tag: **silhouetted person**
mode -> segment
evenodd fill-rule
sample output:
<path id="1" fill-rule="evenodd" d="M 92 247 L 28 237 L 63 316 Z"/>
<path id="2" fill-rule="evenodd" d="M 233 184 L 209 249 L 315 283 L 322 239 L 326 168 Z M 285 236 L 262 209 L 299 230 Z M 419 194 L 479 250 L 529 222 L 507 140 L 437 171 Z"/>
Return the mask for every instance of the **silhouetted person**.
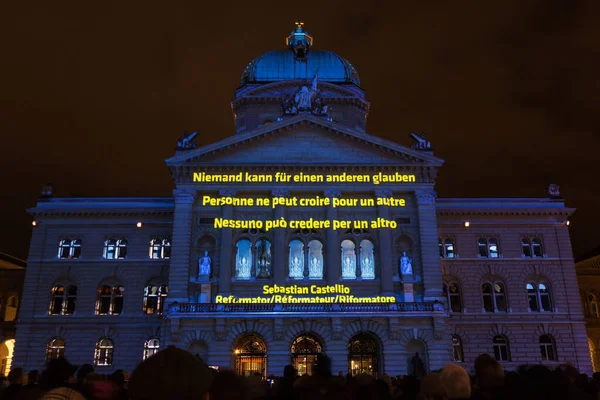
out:
<path id="1" fill-rule="evenodd" d="M 37 387 L 37 380 L 39 375 L 39 371 L 37 370 L 31 370 L 28 374 L 28 378 L 26 388 L 33 388 Z"/>
<path id="2" fill-rule="evenodd" d="M 276 395 L 277 399 L 285 400 L 288 399 L 295 399 L 293 387 L 295 381 L 297 377 L 297 372 L 292 365 L 286 365 L 284 369 L 283 378 L 279 380 L 278 385 L 276 389 Z"/>
<path id="3" fill-rule="evenodd" d="M 418 378 L 424 377 L 425 373 L 425 366 L 423 360 L 419 357 L 419 353 L 417 351 L 411 360 L 412 368 L 412 375 Z"/>
<path id="4" fill-rule="evenodd" d="M 5 388 L 2 392 L 2 400 L 9 400 L 18 399 L 22 394 L 24 390 L 23 383 L 23 373 L 24 373 L 22 368 L 12 368 L 8 375 L 9 386 Z"/>

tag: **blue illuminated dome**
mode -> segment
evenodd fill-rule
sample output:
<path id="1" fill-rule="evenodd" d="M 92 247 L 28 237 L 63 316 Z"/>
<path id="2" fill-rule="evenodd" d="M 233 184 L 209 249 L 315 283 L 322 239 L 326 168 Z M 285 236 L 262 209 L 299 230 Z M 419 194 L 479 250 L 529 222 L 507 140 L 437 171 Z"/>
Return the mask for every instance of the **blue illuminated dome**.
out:
<path id="1" fill-rule="evenodd" d="M 258 57 L 248 64 L 242 75 L 241 84 L 256 83 L 263 83 L 292 80 L 312 79 L 317 71 L 319 81 L 335 83 L 351 83 L 361 86 L 358 74 L 354 67 L 346 60 L 335 53 L 330 51 L 311 49 L 313 38 L 303 29 L 303 23 L 297 23 L 297 28 L 286 38 L 287 50 L 279 50 L 269 51 Z"/>

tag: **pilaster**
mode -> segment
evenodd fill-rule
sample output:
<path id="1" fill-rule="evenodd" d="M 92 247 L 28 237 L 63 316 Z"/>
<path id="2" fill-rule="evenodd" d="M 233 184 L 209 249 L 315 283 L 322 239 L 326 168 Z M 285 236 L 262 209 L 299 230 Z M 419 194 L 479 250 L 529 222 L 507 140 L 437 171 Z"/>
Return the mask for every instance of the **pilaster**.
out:
<path id="1" fill-rule="evenodd" d="M 339 241 L 337 239 L 337 233 L 331 226 L 326 232 L 326 268 L 327 276 L 326 278 L 329 285 L 339 283 L 341 276 L 341 249 Z M 337 210 L 331 206 L 326 208 L 326 218 L 330 221 L 337 219 Z M 330 198 L 342 196 L 340 191 L 325 191 L 323 196 Z"/>
<path id="2" fill-rule="evenodd" d="M 188 289 L 189 271 L 191 259 L 191 234 L 193 207 L 196 195 L 195 191 L 175 189 L 173 193 L 175 201 L 175 207 L 173 225 L 172 252 L 170 262 L 169 289 L 169 302 L 188 302 Z"/>
<path id="3" fill-rule="evenodd" d="M 232 228 L 221 228 L 221 235 L 220 258 L 220 265 L 219 288 L 218 293 L 222 295 L 229 295 L 231 290 L 232 270 L 235 268 L 232 261 L 233 244 L 232 243 Z M 223 219 L 233 219 L 233 206 L 229 205 L 223 205 L 221 211 Z M 236 195 L 236 192 L 232 190 L 228 190 L 224 191 L 220 191 L 218 196 L 223 196 L 232 197 Z"/>
<path id="4" fill-rule="evenodd" d="M 432 190 L 415 191 L 415 195 L 417 202 L 417 208 L 422 268 L 422 276 L 424 287 L 424 301 L 442 300 L 442 275 L 439 254 L 439 238 L 437 224 L 435 205 L 436 193 Z"/>
<path id="5" fill-rule="evenodd" d="M 285 285 L 287 276 L 286 259 L 286 255 L 288 254 L 285 241 L 286 233 L 285 229 L 278 228 L 274 230 L 273 261 L 274 268 L 272 272 L 274 275 L 274 283 L 278 285 Z M 275 207 L 274 215 L 274 219 L 278 220 L 285 217 L 285 207 L 280 205 Z M 289 191 L 281 189 L 272 190 L 272 197 L 287 197 L 290 195 Z"/>
<path id="6" fill-rule="evenodd" d="M 386 228 L 378 229 L 378 240 L 380 273 L 379 274 L 381 295 L 393 295 L 393 277 L 394 273 L 392 263 L 392 251 L 390 230 Z M 389 207 L 385 205 L 379 205 L 377 208 L 378 217 L 389 220 Z M 387 198 L 392 196 L 391 190 L 380 190 L 375 192 L 375 196 L 378 198 Z"/>

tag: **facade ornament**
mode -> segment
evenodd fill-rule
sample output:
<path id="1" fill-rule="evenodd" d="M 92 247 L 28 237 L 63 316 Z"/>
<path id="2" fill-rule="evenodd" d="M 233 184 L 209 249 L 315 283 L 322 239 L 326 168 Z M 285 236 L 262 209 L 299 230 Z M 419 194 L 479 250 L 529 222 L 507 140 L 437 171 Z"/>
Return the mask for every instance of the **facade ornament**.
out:
<path id="1" fill-rule="evenodd" d="M 274 189 L 276 190 L 272 190 L 272 197 L 289 197 L 290 195 L 289 190 L 283 189 Z"/>
<path id="2" fill-rule="evenodd" d="M 433 320 L 433 336 L 434 340 L 442 340 L 446 338 L 445 332 L 446 328 L 446 318 L 444 317 L 434 317 Z"/>
<path id="3" fill-rule="evenodd" d="M 215 322 L 215 339 L 218 341 L 225 341 L 227 336 L 227 327 L 224 319 L 217 319 Z"/>
<path id="4" fill-rule="evenodd" d="M 381 198 L 388 198 L 393 196 L 392 191 L 392 190 L 387 189 L 389 190 L 376 190 L 375 193 L 376 197 Z"/>
<path id="5" fill-rule="evenodd" d="M 196 192 L 192 190 L 186 189 L 176 189 L 174 190 L 173 191 L 173 195 L 175 199 L 176 204 L 190 204 L 194 202 L 196 194 Z"/>
<path id="6" fill-rule="evenodd" d="M 431 144 L 425 137 L 422 133 L 413 133 L 415 132 L 409 134 L 414 139 L 413 146 L 412 144 L 413 149 L 420 150 L 431 151 Z"/>
<path id="7" fill-rule="evenodd" d="M 318 70 L 312 80 L 310 87 L 307 85 L 302 85 L 298 91 L 293 95 L 283 100 L 281 107 L 281 112 L 282 116 L 289 115 L 295 115 L 301 112 L 309 112 L 314 115 L 330 117 L 329 116 L 331 110 L 329 105 L 325 104 L 318 88 Z"/>
<path id="8" fill-rule="evenodd" d="M 399 320 L 396 318 L 392 318 L 390 317 L 388 322 L 389 324 L 388 330 L 389 334 L 389 339 L 392 340 L 397 340 L 401 338 L 401 332 Z"/>
<path id="9" fill-rule="evenodd" d="M 435 204 L 435 200 L 437 196 L 436 192 L 432 190 L 433 191 L 416 191 L 415 195 L 417 199 L 417 204 L 421 205 L 426 204 Z"/>
<path id="10" fill-rule="evenodd" d="M 326 190 L 328 191 L 324 191 L 324 196 L 330 198 L 337 197 L 341 197 L 341 191 L 335 190 Z"/>
<path id="11" fill-rule="evenodd" d="M 408 256 L 406 252 L 404 252 L 406 251 L 402 252 L 402 256 L 400 258 L 400 265 L 399 267 L 401 275 L 413 275 L 412 259 Z"/>
<path id="12" fill-rule="evenodd" d="M 177 150 L 188 150 L 196 148 L 195 137 L 197 136 L 198 132 L 189 133 L 185 132 L 181 139 L 178 139 L 177 146 Z"/>
<path id="13" fill-rule="evenodd" d="M 210 277 L 211 271 L 211 257 L 207 254 L 209 253 L 208 251 L 204 251 L 204 256 L 200 257 L 199 260 L 199 266 L 198 277 Z"/>
<path id="14" fill-rule="evenodd" d="M 332 339 L 337 340 L 338 340 L 342 339 L 343 335 L 343 327 L 342 323 L 341 318 L 332 318 L 331 322 L 332 324 Z"/>
<path id="15" fill-rule="evenodd" d="M 283 320 L 280 318 L 275 318 L 273 322 L 273 334 L 274 340 L 279 341 L 283 340 L 284 338 L 284 327 Z"/>
<path id="16" fill-rule="evenodd" d="M 45 198 L 52 197 L 53 195 L 53 188 L 52 184 L 47 184 L 43 186 L 41 192 L 41 197 Z"/>
<path id="17" fill-rule="evenodd" d="M 550 184 L 547 188 L 546 192 L 547 192 L 548 197 L 553 198 L 561 198 L 559 185 L 555 184 Z"/>
<path id="18" fill-rule="evenodd" d="M 224 189 L 226 190 L 220 190 L 219 192 L 219 196 L 224 197 L 233 197 L 236 195 L 236 191 L 234 190 L 228 189 Z"/>

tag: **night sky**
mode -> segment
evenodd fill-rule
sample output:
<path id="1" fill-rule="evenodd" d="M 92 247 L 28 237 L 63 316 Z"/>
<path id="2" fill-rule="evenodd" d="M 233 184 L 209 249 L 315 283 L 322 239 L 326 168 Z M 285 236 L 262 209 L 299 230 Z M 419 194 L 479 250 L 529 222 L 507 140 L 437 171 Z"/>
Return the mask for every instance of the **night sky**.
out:
<path id="1" fill-rule="evenodd" d="M 24 209 L 33 206 L 43 184 L 52 182 L 57 196 L 170 196 L 173 185 L 163 159 L 173 154 L 177 139 L 185 131 L 199 131 L 197 145 L 203 145 L 234 134 L 230 103 L 246 63 L 268 50 L 285 48 L 285 38 L 299 18 L 315 40 L 314 48 L 332 50 L 349 60 L 357 70 L 372 106 L 368 121 L 368 133 L 411 146 L 410 131 L 424 132 L 432 142 L 436 155 L 446 160 L 436 186 L 439 197 L 544 197 L 547 184 L 558 183 L 567 205 L 578 209 L 570 227 L 576 256 L 600 244 L 600 187 L 598 183 L 600 139 L 600 1 L 508 0 L 501 2 L 421 1 L 417 2 L 381 1 L 220 1 L 206 8 L 206 2 L 124 1 L 85 2 L 81 1 L 4 1 L 0 15 L 0 137 L 2 188 L 0 195 L 0 251 L 26 259 L 32 223 Z"/>

